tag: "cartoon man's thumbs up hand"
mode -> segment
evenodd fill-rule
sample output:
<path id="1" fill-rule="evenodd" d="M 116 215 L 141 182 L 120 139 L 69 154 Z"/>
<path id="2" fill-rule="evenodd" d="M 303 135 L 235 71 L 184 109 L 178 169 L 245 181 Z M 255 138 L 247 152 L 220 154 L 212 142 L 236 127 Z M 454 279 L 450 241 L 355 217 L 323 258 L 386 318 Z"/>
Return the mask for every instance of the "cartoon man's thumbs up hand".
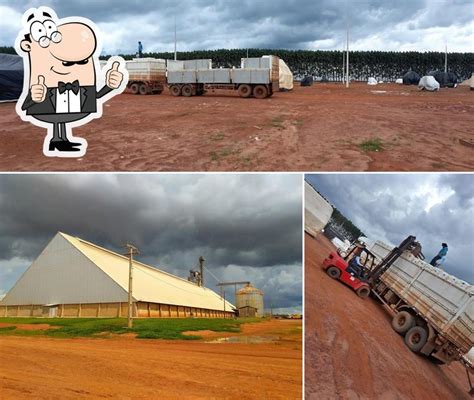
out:
<path id="1" fill-rule="evenodd" d="M 123 75 L 118 69 L 120 65 L 121 64 L 117 61 L 113 62 L 112 67 L 106 74 L 106 84 L 109 88 L 113 89 L 117 89 L 119 88 L 121 84 L 123 79 Z"/>
<path id="2" fill-rule="evenodd" d="M 47 91 L 47 88 L 45 84 L 45 77 L 41 75 L 38 76 L 37 84 L 33 84 L 31 87 L 31 97 L 34 102 L 38 103 L 42 103 L 45 99 Z"/>

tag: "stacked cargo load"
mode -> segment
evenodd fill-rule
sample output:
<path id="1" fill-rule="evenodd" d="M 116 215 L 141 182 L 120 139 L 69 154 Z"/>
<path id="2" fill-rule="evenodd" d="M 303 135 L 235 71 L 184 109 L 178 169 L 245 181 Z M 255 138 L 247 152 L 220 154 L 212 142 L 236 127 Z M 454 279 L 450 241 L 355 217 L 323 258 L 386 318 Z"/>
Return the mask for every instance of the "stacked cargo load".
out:
<path id="1" fill-rule="evenodd" d="M 279 59 L 274 56 L 265 56 L 261 58 L 245 58 L 241 60 L 241 68 L 226 68 L 212 69 L 212 60 L 168 61 L 167 70 L 167 75 L 168 85 L 173 96 L 185 96 L 187 97 L 204 94 L 206 90 L 216 90 L 220 89 L 229 90 L 237 90 L 240 96 L 245 98 L 253 96 L 257 98 L 261 99 L 271 96 L 274 92 L 279 90 Z"/>
<path id="2" fill-rule="evenodd" d="M 126 68 L 129 74 L 129 79 L 127 87 L 130 89 L 133 94 L 142 94 L 142 95 L 155 93 L 156 94 L 161 94 L 166 83 L 166 61 L 162 59 L 146 58 L 136 58 L 130 61 L 126 61 Z"/>

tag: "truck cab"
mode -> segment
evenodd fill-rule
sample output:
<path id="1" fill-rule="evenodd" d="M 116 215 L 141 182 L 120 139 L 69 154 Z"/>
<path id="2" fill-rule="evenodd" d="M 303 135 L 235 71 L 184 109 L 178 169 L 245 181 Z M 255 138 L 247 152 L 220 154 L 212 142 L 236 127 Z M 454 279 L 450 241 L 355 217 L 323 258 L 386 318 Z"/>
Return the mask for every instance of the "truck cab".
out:
<path id="1" fill-rule="evenodd" d="M 334 279 L 341 281 L 355 290 L 358 296 L 362 298 L 367 298 L 370 293 L 370 287 L 366 280 L 366 278 L 376 263 L 376 257 L 367 249 L 363 243 L 354 242 L 347 251 L 339 251 L 330 253 L 323 263 L 323 267 L 329 276 Z M 355 265 L 355 259 L 358 255 L 361 266 Z"/>

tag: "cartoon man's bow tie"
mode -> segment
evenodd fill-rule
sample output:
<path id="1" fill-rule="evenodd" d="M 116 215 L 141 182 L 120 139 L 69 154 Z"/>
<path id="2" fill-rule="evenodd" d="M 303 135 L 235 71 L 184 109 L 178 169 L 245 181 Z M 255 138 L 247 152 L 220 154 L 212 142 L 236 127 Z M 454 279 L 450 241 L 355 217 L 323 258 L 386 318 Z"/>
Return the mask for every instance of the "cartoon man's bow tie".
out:
<path id="1" fill-rule="evenodd" d="M 59 93 L 62 94 L 67 90 L 71 90 L 77 95 L 79 91 L 79 87 L 80 88 L 78 80 L 73 81 L 75 82 L 69 83 L 59 82 L 58 87 Z"/>

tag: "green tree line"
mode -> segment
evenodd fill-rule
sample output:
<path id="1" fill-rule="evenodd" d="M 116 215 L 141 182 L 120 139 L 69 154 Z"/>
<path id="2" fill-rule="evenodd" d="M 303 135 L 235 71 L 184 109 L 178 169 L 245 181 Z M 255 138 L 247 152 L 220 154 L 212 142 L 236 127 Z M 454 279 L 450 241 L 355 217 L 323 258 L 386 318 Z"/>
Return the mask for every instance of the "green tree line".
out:
<path id="1" fill-rule="evenodd" d="M 259 57 L 270 54 L 277 55 L 285 61 L 296 76 L 305 76 L 310 75 L 332 81 L 342 81 L 343 52 L 339 51 L 282 50 L 268 49 L 220 49 L 218 50 L 201 50 L 178 53 L 178 59 L 212 59 L 216 68 L 222 67 L 227 68 L 240 66 L 241 58 L 246 57 L 248 52 L 249 57 Z M 440 52 L 404 52 L 382 51 L 352 51 L 350 55 L 351 79 L 365 81 L 370 77 L 374 77 L 380 80 L 393 81 L 401 77 L 411 69 L 422 76 L 433 70 L 444 70 L 445 54 Z M 462 80 L 469 78 L 474 70 L 474 53 L 449 53 L 448 58 L 449 71 L 453 72 Z M 144 53 L 144 57 L 172 59 L 174 54 L 169 52 Z M 0 47 L 0 53 L 16 54 L 13 47 Z M 121 54 L 126 59 L 131 59 L 135 55 L 127 54 Z M 107 55 L 100 58 L 107 59 Z"/>
<path id="2" fill-rule="evenodd" d="M 366 236 L 352 221 L 347 218 L 335 207 L 328 226 L 335 228 L 337 231 L 341 231 L 341 227 L 350 237 L 350 241 L 356 241 L 359 237 Z"/>

